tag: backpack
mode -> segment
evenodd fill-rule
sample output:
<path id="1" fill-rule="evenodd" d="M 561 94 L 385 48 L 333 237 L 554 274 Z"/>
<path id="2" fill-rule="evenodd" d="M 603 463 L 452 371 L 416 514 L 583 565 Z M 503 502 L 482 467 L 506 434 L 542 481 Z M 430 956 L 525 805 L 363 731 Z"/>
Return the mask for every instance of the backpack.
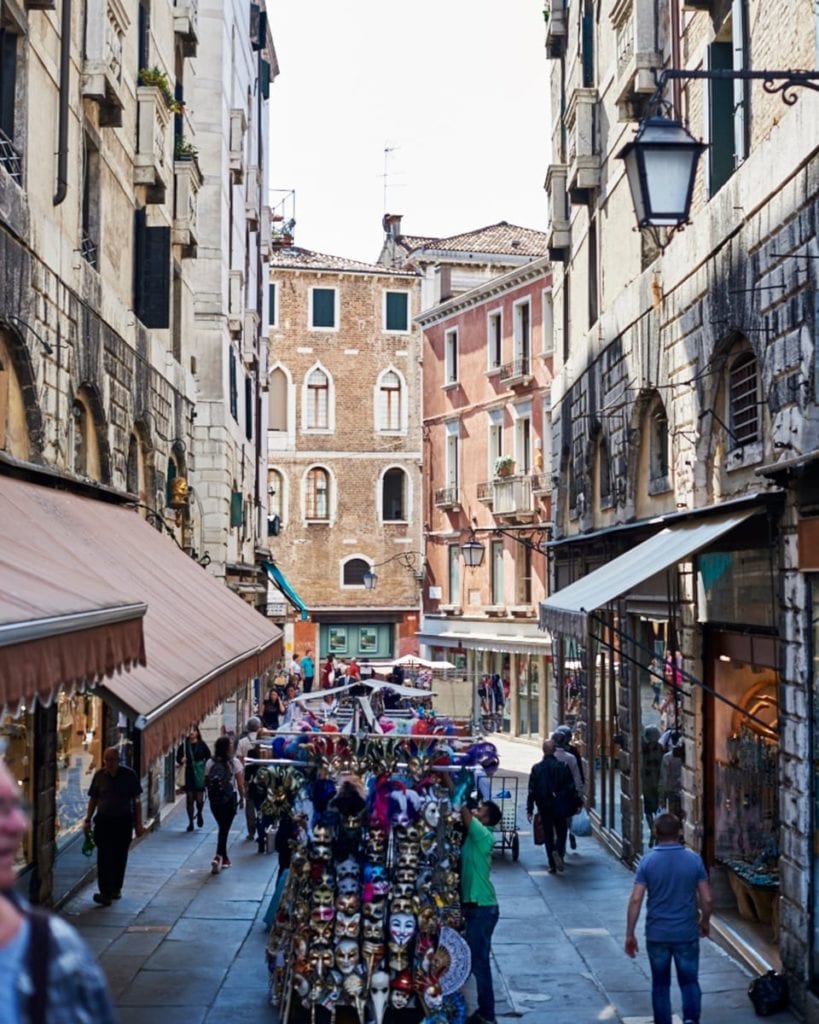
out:
<path id="1" fill-rule="evenodd" d="M 206 786 L 209 800 L 213 808 L 225 807 L 234 800 L 235 792 L 233 778 L 232 765 L 226 761 L 216 760 L 212 764 L 206 778 Z"/>

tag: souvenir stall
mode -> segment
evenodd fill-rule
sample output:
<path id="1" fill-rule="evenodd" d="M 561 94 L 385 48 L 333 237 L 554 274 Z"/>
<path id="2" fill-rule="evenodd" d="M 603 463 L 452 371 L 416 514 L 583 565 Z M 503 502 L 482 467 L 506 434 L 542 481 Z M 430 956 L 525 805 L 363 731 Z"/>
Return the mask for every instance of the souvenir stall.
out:
<path id="1" fill-rule="evenodd" d="M 272 1004 L 277 1007 L 281 1024 L 301 1020 L 369 1024 L 463 1024 L 466 1014 L 461 988 L 470 972 L 469 948 L 460 933 L 459 858 L 462 835 L 457 809 L 473 787 L 476 766 L 497 754 L 493 745 L 457 735 L 451 725 L 438 722 L 434 733 L 428 721 L 418 717 L 413 732 L 342 734 L 323 731 L 276 737 L 271 744 L 271 758 L 260 764 L 255 777 L 267 790 L 261 810 L 286 828 L 290 841 L 277 889 L 267 952 Z M 456 773 L 452 793 L 442 782 L 442 772 Z"/>

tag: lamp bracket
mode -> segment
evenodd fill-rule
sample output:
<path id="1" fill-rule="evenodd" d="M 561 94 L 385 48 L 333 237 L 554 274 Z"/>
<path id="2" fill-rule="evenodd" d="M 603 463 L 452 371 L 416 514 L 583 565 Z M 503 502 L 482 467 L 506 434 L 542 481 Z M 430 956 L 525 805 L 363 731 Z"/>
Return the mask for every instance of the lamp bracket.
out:
<path id="1" fill-rule="evenodd" d="M 718 69 L 677 69 L 671 68 L 658 72 L 655 68 L 656 90 L 647 103 L 647 114 L 670 106 L 663 97 L 666 84 L 670 81 L 684 81 L 701 79 L 713 81 L 725 80 L 732 81 L 761 81 L 764 92 L 774 95 L 779 92 L 783 101 L 787 106 L 793 106 L 799 97 L 793 90 L 800 86 L 819 92 L 819 72 L 798 69 L 780 70 Z"/>

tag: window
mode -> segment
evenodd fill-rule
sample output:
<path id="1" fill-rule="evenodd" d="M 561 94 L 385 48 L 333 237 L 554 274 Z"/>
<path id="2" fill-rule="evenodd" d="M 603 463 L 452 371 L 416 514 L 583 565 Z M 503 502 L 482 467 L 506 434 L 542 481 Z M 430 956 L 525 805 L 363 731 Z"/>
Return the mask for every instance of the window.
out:
<path id="1" fill-rule="evenodd" d="M 136 495 L 140 493 L 140 449 L 138 438 L 132 433 L 129 438 L 129 442 L 126 465 L 126 491 L 131 494 Z"/>
<path id="2" fill-rule="evenodd" d="M 99 203 L 100 187 L 100 162 L 99 151 L 85 132 L 83 138 L 83 170 L 81 224 L 80 255 L 93 267 L 98 268 L 98 251 L 100 235 L 100 207 Z"/>
<path id="3" fill-rule="evenodd" d="M 528 414 L 517 418 L 515 424 L 515 452 L 516 470 L 518 474 L 528 475 L 531 471 L 531 461 L 532 441 L 531 420 Z"/>
<path id="4" fill-rule="evenodd" d="M 147 227 L 145 207 L 134 210 L 134 250 L 133 305 L 135 314 L 146 328 L 165 329 L 169 328 L 171 271 L 171 229 L 167 226 Z"/>
<path id="5" fill-rule="evenodd" d="M 708 189 L 710 197 L 717 193 L 747 156 L 747 110 L 748 84 L 740 80 L 725 79 L 708 81 L 708 124 L 710 145 L 708 151 Z M 708 69 L 713 70 L 742 70 L 747 68 L 747 44 L 745 26 L 744 0 L 732 0 L 730 15 L 714 42 L 707 48 Z"/>
<path id="6" fill-rule="evenodd" d="M 288 383 L 286 373 L 279 367 L 272 371 L 269 378 L 268 395 L 268 429 L 274 431 L 285 432 L 287 428 L 287 409 Z"/>
<path id="7" fill-rule="evenodd" d="M 759 421 L 758 380 L 756 359 L 752 352 L 744 351 L 731 362 L 729 370 L 729 424 L 731 433 L 732 447 L 737 447 L 758 441 L 760 436 Z"/>
<path id="8" fill-rule="evenodd" d="M 254 405 L 255 390 L 252 376 L 245 376 L 245 435 L 248 441 L 253 439 Z"/>
<path id="9" fill-rule="evenodd" d="M 532 550 L 527 546 L 519 543 L 516 547 L 516 603 L 520 605 L 530 605 L 532 600 Z"/>
<path id="10" fill-rule="evenodd" d="M 336 301 L 337 291 L 333 288 L 311 288 L 310 309 L 310 329 L 332 330 L 336 329 Z"/>
<path id="11" fill-rule="evenodd" d="M 487 334 L 488 368 L 491 370 L 500 368 L 502 361 L 502 312 L 500 310 L 488 313 L 487 320 Z"/>
<path id="12" fill-rule="evenodd" d="M 504 605 L 505 601 L 504 594 L 504 546 L 503 541 L 493 540 L 491 544 L 491 604 L 497 606 Z"/>
<path id="13" fill-rule="evenodd" d="M 589 223 L 587 251 L 588 259 L 588 327 L 594 326 L 599 316 L 599 290 L 598 286 L 599 270 L 598 259 L 597 226 L 596 218 L 592 217 Z"/>
<path id="14" fill-rule="evenodd" d="M 22 161 L 20 152 L 17 147 L 15 133 L 16 87 L 18 73 L 17 60 L 17 49 L 18 35 L 8 27 L 0 25 L 0 164 L 18 184 L 22 186 Z"/>
<path id="15" fill-rule="evenodd" d="M 307 520 L 325 521 L 329 519 L 329 475 L 325 469 L 316 466 L 308 472 L 306 480 L 306 495 L 305 512 Z"/>
<path id="16" fill-rule="evenodd" d="M 232 417 L 238 422 L 238 379 L 237 356 L 234 348 L 231 344 L 229 348 L 229 404 Z"/>
<path id="17" fill-rule="evenodd" d="M 495 475 L 495 468 L 497 461 L 503 454 L 503 435 L 502 414 L 491 420 L 489 427 L 488 450 L 488 466 L 490 478 Z"/>
<path id="18" fill-rule="evenodd" d="M 276 327 L 278 323 L 277 292 L 277 285 L 271 282 L 268 286 L 268 324 L 272 327 Z"/>
<path id="19" fill-rule="evenodd" d="M 444 385 L 450 385 L 458 382 L 458 333 L 457 329 L 451 329 L 445 333 L 444 342 Z"/>
<path id="20" fill-rule="evenodd" d="M 529 374 L 531 348 L 531 309 L 529 299 L 515 304 L 513 308 L 514 369 L 515 374 Z"/>
<path id="21" fill-rule="evenodd" d="M 407 487 L 407 479 L 406 474 L 401 468 L 390 468 L 384 475 L 382 481 L 382 517 L 384 521 L 404 521 L 408 520 L 406 495 Z"/>
<path id="22" fill-rule="evenodd" d="M 279 516 L 280 520 L 284 518 L 283 511 L 285 506 L 284 499 L 284 481 L 281 473 L 277 470 L 268 470 L 268 514 L 270 517 L 275 516 Z"/>
<path id="23" fill-rule="evenodd" d="M 138 69 L 148 68 L 150 65 L 150 0 L 140 0 L 138 14 Z"/>
<path id="24" fill-rule="evenodd" d="M 403 426 L 403 391 L 401 378 L 396 371 L 390 370 L 382 374 L 379 381 L 376 399 L 377 405 L 376 429 L 380 431 L 395 432 L 400 431 Z"/>
<path id="25" fill-rule="evenodd" d="M 648 416 L 649 455 L 650 481 L 664 481 L 668 478 L 669 466 L 669 436 L 667 415 L 662 402 L 658 400 L 651 406 Z"/>
<path id="26" fill-rule="evenodd" d="M 69 453 L 70 467 L 77 476 L 89 476 L 90 415 L 88 409 L 82 401 L 75 399 L 72 404 L 71 417 L 69 428 L 70 438 Z"/>
<path id="27" fill-rule="evenodd" d="M 600 507 L 609 507 L 612 503 L 612 483 L 609 447 L 606 437 L 601 435 L 598 440 L 598 463 Z M 666 471 L 661 476 L 666 476 L 667 466 Z"/>
<path id="28" fill-rule="evenodd" d="M 551 355 L 554 350 L 554 322 L 553 299 L 552 291 L 549 289 L 543 291 L 542 296 L 542 355 Z"/>
<path id="29" fill-rule="evenodd" d="M 369 562 L 360 558 L 352 558 L 345 562 L 343 566 L 342 577 L 343 586 L 347 586 L 364 587 L 364 575 L 372 570 Z"/>
<path id="30" fill-rule="evenodd" d="M 457 490 L 459 482 L 459 424 L 457 422 L 445 425 L 447 430 L 446 443 L 446 472 L 447 488 Z"/>
<path id="31" fill-rule="evenodd" d="M 316 367 L 308 374 L 306 388 L 306 418 L 305 429 L 310 430 L 329 430 L 329 382 L 326 372 Z"/>
<path id="32" fill-rule="evenodd" d="M 390 332 L 405 333 L 409 332 L 409 296 L 408 292 L 385 291 L 384 315 L 385 330 Z"/>
<path id="33" fill-rule="evenodd" d="M 449 603 L 455 605 L 460 604 L 460 549 L 458 544 L 448 545 L 448 589 Z"/>

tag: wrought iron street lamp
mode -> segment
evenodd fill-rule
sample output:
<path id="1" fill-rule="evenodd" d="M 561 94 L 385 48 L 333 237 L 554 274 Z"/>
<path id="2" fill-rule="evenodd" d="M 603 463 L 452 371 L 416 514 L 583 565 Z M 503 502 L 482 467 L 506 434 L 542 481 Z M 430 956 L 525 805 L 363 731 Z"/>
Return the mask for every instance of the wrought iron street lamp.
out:
<path id="1" fill-rule="evenodd" d="M 481 542 L 477 540 L 474 529 L 470 533 L 469 537 L 461 546 L 461 552 L 466 566 L 472 568 L 478 567 L 482 564 L 485 554 L 485 547 Z"/>
<path id="2" fill-rule="evenodd" d="M 819 91 L 819 72 L 715 69 L 711 70 L 668 69 L 658 75 L 656 90 L 646 106 L 650 115 L 641 121 L 637 135 L 616 155 L 625 161 L 627 175 L 639 227 L 678 227 L 688 222 L 698 161 L 707 146 L 694 138 L 681 122 L 658 114 L 661 109 L 670 109 L 663 96 L 666 84 L 673 80 L 696 80 L 762 81 L 764 91 L 773 94 L 779 92 L 787 105 L 793 105 L 799 97 L 792 91 L 797 86 Z"/>
<path id="3" fill-rule="evenodd" d="M 375 569 L 392 562 L 397 561 L 415 576 L 417 582 L 422 582 L 425 572 L 425 555 L 420 552 L 409 551 L 400 553 L 378 563 L 374 563 L 362 576 L 362 581 L 367 591 L 376 589 L 378 578 Z"/>

